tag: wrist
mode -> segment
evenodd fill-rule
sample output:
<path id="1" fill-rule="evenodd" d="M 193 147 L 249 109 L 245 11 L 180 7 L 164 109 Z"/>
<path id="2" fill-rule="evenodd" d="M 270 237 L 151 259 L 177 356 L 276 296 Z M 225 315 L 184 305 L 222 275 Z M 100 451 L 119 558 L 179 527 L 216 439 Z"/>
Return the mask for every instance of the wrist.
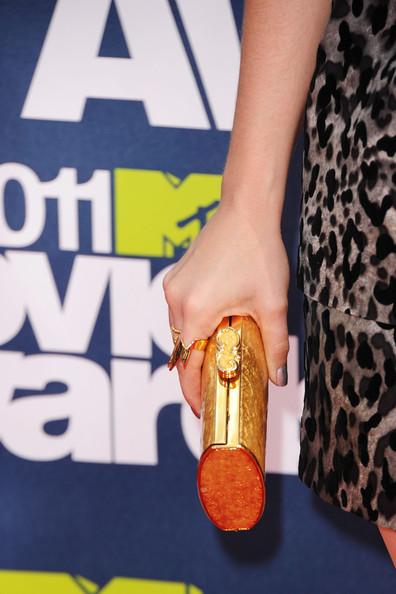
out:
<path id="1" fill-rule="evenodd" d="M 252 184 L 245 186 L 232 186 L 223 182 L 221 191 L 220 204 L 221 209 L 225 212 L 231 212 L 237 222 L 240 218 L 250 221 L 254 226 L 269 230 L 280 231 L 283 205 L 284 201 L 285 189 L 278 186 L 273 187 L 265 182 L 261 183 L 259 188 Z"/>

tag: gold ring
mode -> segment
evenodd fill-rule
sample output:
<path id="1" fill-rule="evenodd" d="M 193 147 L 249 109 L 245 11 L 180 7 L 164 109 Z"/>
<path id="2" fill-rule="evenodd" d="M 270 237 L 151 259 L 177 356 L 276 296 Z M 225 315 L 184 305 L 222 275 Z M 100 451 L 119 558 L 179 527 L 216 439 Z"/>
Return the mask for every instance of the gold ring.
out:
<path id="1" fill-rule="evenodd" d="M 208 339 L 198 339 L 194 341 L 191 348 L 193 348 L 200 351 L 205 350 L 208 342 Z"/>
<path id="2" fill-rule="evenodd" d="M 172 325 L 170 326 L 172 335 L 173 343 L 175 344 L 178 337 L 181 333 L 181 330 L 180 330 L 176 328 Z"/>
<path id="3" fill-rule="evenodd" d="M 170 358 L 168 362 L 168 366 L 169 370 L 173 369 L 178 359 L 181 358 L 184 368 L 187 366 L 187 363 L 192 350 L 194 349 L 202 351 L 206 348 L 209 339 L 194 339 L 187 347 L 184 343 L 181 337 L 181 334 L 179 334 L 175 342 L 173 350 Z"/>

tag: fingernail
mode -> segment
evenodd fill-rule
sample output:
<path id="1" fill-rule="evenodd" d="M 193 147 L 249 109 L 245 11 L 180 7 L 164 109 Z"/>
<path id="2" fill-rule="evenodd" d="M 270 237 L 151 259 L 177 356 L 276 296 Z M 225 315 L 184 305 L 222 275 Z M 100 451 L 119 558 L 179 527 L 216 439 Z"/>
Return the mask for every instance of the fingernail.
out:
<path id="1" fill-rule="evenodd" d="M 190 407 L 192 411 L 197 418 L 200 418 L 200 414 L 195 411 L 191 405 L 190 406 Z"/>
<path id="2" fill-rule="evenodd" d="M 286 385 L 288 380 L 287 364 L 286 364 L 277 369 L 276 379 L 277 385 L 282 386 Z"/>

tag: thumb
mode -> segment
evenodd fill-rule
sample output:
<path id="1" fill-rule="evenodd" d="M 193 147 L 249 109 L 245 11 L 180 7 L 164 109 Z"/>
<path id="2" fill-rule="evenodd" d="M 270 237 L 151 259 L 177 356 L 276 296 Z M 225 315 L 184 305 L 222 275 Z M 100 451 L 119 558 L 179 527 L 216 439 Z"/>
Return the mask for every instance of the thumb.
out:
<path id="1" fill-rule="evenodd" d="M 258 317 L 258 324 L 261 332 L 270 381 L 278 386 L 282 386 L 286 385 L 288 380 L 287 363 L 287 358 L 290 346 L 289 343 L 289 335 L 287 321 L 287 306 L 282 309 L 278 309 L 270 312 L 266 311 L 259 312 Z"/>

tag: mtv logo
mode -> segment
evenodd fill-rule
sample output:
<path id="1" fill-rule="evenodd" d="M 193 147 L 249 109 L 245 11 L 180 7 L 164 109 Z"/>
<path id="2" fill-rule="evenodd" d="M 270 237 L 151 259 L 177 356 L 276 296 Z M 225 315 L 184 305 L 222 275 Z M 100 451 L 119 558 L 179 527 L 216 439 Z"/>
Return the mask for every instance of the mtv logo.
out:
<path id="1" fill-rule="evenodd" d="M 87 579 L 80 576 L 72 576 L 66 573 L 0 570 L 0 592 L 11 594 L 125 594 L 203 594 L 202 590 L 194 586 L 179 582 L 166 582 L 154 580 L 145 580 L 132 578 L 116 577 L 102 587 Z"/>
<path id="2" fill-rule="evenodd" d="M 133 256 L 172 258 L 181 256 L 207 221 L 214 213 L 219 203 L 222 175 L 191 173 L 183 180 L 171 174 L 160 171 L 116 168 L 114 172 L 115 214 L 115 250 L 117 254 Z"/>

